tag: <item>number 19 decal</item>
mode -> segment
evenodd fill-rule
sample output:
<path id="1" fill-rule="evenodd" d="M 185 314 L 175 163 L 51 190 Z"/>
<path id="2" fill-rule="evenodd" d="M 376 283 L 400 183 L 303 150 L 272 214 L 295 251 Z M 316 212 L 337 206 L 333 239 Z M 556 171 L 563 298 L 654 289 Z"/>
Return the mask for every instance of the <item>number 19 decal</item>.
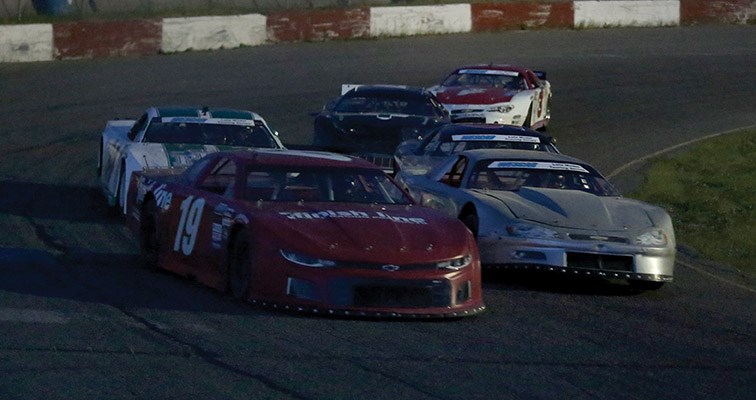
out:
<path id="1" fill-rule="evenodd" d="M 195 200 L 194 196 L 190 196 L 181 203 L 180 207 L 182 211 L 176 236 L 173 250 L 177 252 L 180 250 L 184 255 L 190 255 L 193 250 L 195 244 L 205 202 L 204 198 L 198 198 Z"/>

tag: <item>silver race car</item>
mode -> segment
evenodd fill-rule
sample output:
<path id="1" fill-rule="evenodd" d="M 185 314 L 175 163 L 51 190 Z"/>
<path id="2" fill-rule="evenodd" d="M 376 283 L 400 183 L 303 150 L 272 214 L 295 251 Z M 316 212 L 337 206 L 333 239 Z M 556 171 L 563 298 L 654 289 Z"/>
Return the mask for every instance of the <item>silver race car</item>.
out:
<path id="1" fill-rule="evenodd" d="M 420 204 L 441 210 L 462 220 L 477 238 L 484 267 L 523 268 L 626 281 L 642 290 L 653 290 L 672 280 L 676 250 L 675 239 L 671 218 L 664 209 L 647 203 L 622 197 L 597 170 L 585 162 L 564 154 L 517 150 L 486 149 L 465 151 L 452 156 L 424 175 L 414 175 L 401 172 L 395 178 Z"/>
<path id="2" fill-rule="evenodd" d="M 107 123 L 101 138 L 98 166 L 99 182 L 109 206 L 126 214 L 126 200 L 131 174 L 135 171 L 149 168 L 186 166 L 209 153 L 225 150 L 249 148 L 284 148 L 283 144 L 261 116 L 251 111 L 219 108 L 173 107 L 153 107 L 146 110 L 138 120 L 112 120 Z"/>
<path id="3" fill-rule="evenodd" d="M 446 159 L 450 155 L 466 150 L 492 148 L 544 151 L 559 153 L 554 139 L 550 136 L 532 129 L 511 125 L 469 123 L 456 123 L 443 125 L 433 130 L 420 140 L 415 139 L 406 141 L 400 144 L 394 153 L 394 174 L 401 170 L 414 174 L 424 174 L 434 166 Z"/>

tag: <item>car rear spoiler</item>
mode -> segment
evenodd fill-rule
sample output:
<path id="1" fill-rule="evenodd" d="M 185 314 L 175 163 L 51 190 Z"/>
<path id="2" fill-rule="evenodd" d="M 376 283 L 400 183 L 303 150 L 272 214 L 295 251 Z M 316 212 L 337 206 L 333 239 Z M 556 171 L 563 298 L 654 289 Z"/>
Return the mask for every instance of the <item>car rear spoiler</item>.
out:
<path id="1" fill-rule="evenodd" d="M 536 76 L 541 80 L 546 80 L 546 72 L 544 71 L 533 71 Z"/>

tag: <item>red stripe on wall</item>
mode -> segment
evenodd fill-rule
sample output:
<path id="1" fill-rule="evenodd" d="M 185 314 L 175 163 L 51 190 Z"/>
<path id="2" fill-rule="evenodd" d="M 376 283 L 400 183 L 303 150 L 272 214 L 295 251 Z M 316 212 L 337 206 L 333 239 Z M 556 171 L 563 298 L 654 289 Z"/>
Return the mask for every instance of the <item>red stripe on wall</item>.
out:
<path id="1" fill-rule="evenodd" d="M 574 7 L 572 2 L 540 3 L 471 3 L 472 17 L 472 32 L 536 28 L 540 27 L 549 28 L 572 28 L 574 24 Z"/>
<path id="2" fill-rule="evenodd" d="M 740 23 L 745 24 L 756 20 L 756 6 L 751 6 L 752 0 L 680 0 L 680 23 L 684 25 L 714 23 Z"/>
<path id="3" fill-rule="evenodd" d="M 90 21 L 53 23 L 53 33 L 54 57 L 62 59 L 107 57 L 116 56 L 135 56 L 157 54 L 160 48 L 162 33 L 162 22 L 158 20 L 136 20 L 132 21 Z"/>
<path id="4" fill-rule="evenodd" d="M 319 41 L 368 37 L 370 33 L 370 8 L 355 8 L 352 9 L 316 10 L 306 11 L 296 11 L 276 13 L 268 16 L 267 21 L 268 39 L 274 42 Z"/>

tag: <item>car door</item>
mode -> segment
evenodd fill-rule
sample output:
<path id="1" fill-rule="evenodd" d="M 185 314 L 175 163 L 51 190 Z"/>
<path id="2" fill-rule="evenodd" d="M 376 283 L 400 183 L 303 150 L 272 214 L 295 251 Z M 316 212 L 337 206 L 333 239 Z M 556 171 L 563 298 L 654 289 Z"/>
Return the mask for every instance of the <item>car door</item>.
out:
<path id="1" fill-rule="evenodd" d="M 208 275 L 208 271 L 217 271 L 217 249 L 213 249 L 212 242 L 212 211 L 224 198 L 215 191 L 208 189 L 217 178 L 213 173 L 222 159 L 218 157 L 208 157 L 197 162 L 186 174 L 187 181 L 182 184 L 170 185 L 171 199 L 170 204 L 164 208 L 161 225 L 161 248 L 164 249 L 162 263 L 164 268 L 185 276 L 194 277 L 204 281 Z"/>

